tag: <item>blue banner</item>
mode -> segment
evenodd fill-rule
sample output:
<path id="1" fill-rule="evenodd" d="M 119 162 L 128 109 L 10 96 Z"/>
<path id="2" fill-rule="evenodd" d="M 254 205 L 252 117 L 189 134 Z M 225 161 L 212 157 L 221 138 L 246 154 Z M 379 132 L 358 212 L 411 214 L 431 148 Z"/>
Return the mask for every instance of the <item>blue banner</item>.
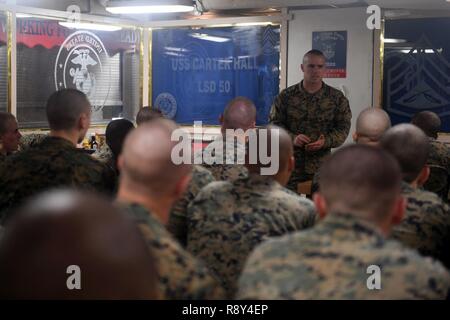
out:
<path id="1" fill-rule="evenodd" d="M 220 115 L 229 101 L 238 96 L 244 96 L 252 100 L 257 108 L 257 125 L 267 124 L 271 105 L 279 90 L 280 30 L 279 26 L 252 26 L 250 27 L 234 27 L 212 28 L 195 30 L 187 29 L 177 29 L 157 30 L 153 31 L 153 48 L 152 57 L 153 79 L 153 106 L 161 110 L 168 117 L 181 124 L 191 124 L 195 121 L 201 121 L 208 125 L 218 125 Z"/>
<path id="2" fill-rule="evenodd" d="M 312 48 L 323 52 L 327 60 L 326 65 L 327 68 L 324 77 L 327 78 L 346 78 L 347 45 L 347 31 L 327 31 L 325 32 L 313 32 L 312 39 Z"/>

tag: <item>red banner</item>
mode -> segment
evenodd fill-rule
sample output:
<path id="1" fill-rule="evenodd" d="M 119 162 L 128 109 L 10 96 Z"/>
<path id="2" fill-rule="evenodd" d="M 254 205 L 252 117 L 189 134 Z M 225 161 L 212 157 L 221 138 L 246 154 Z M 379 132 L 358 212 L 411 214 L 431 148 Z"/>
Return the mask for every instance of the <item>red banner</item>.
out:
<path id="1" fill-rule="evenodd" d="M 2 17 L 0 17 L 0 42 L 6 44 L 7 40 L 6 27 L 6 19 L 5 19 Z"/>
<path id="2" fill-rule="evenodd" d="M 58 21 L 35 19 L 17 19 L 17 44 L 26 46 L 30 48 L 37 46 L 42 46 L 48 49 L 55 47 L 59 47 L 69 35 L 78 30 L 76 29 L 70 29 L 59 25 Z M 106 32 L 94 31 L 102 41 L 106 48 L 110 56 L 115 55 L 118 51 L 139 49 L 139 32 L 129 29 L 110 32 Z M 0 41 L 6 43 L 7 39 L 6 26 L 6 20 L 0 19 Z"/>
<path id="3" fill-rule="evenodd" d="M 34 20 L 28 19 L 17 19 L 17 44 L 23 44 L 30 48 L 34 47 L 38 45 L 44 46 L 45 48 L 50 49 L 56 46 L 60 46 L 64 41 L 64 40 L 71 32 L 67 29 L 59 25 L 57 21 Z"/>

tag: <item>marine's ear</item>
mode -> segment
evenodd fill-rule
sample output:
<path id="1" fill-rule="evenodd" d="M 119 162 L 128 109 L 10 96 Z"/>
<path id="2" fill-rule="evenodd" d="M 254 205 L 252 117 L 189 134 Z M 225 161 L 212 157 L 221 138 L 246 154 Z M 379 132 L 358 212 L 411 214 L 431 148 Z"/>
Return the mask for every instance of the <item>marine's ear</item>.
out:
<path id="1" fill-rule="evenodd" d="M 317 212 L 319 215 L 322 220 L 327 214 L 327 204 L 325 199 L 321 193 L 319 192 L 317 192 L 313 194 L 313 201 L 315 205 Z"/>
<path id="2" fill-rule="evenodd" d="M 430 167 L 427 165 L 425 165 L 422 169 L 417 179 L 417 184 L 420 188 L 421 187 L 425 184 L 428 179 L 430 175 Z"/>

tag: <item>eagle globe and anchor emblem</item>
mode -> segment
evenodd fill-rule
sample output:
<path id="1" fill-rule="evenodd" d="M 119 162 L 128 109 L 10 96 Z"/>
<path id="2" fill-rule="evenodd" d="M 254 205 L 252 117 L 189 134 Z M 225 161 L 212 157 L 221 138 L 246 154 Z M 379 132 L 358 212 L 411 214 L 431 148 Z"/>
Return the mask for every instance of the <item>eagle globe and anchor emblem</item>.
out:
<path id="1" fill-rule="evenodd" d="M 93 106 L 94 111 L 101 110 L 107 99 L 110 87 L 110 71 L 107 70 L 107 65 L 108 54 L 101 40 L 94 34 L 88 31 L 79 31 L 70 35 L 63 43 L 60 48 L 56 59 L 54 77 L 55 75 L 55 84 L 56 90 L 67 88 L 75 88 L 85 93 Z M 108 90 L 97 90 L 99 82 Z"/>

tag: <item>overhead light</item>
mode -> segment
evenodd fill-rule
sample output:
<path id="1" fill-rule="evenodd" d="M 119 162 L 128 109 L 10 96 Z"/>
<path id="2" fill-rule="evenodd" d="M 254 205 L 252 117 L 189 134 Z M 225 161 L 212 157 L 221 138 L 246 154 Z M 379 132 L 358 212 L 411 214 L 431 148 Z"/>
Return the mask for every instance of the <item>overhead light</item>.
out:
<path id="1" fill-rule="evenodd" d="M 398 39 L 390 38 L 386 38 L 382 41 L 385 43 L 404 43 L 408 41 L 405 39 Z"/>
<path id="2" fill-rule="evenodd" d="M 384 16 L 387 18 L 397 18 L 411 15 L 411 13 L 409 10 L 395 9 L 390 9 L 392 10 L 387 10 L 384 12 Z"/>
<path id="3" fill-rule="evenodd" d="M 249 22 L 247 23 L 236 23 L 235 26 L 250 26 L 265 25 L 263 26 L 268 25 L 272 25 L 272 22 Z"/>
<path id="4" fill-rule="evenodd" d="M 29 14 L 21 13 L 16 13 L 16 18 L 32 18 L 33 16 Z"/>
<path id="5" fill-rule="evenodd" d="M 426 50 L 420 49 L 421 53 L 423 52 L 427 54 L 432 54 L 436 52 L 438 53 L 442 53 L 444 49 L 440 48 L 435 50 L 431 49 L 424 49 Z M 412 48 L 410 49 L 406 49 L 400 50 L 400 52 L 405 53 L 418 53 L 418 50 L 416 49 L 412 50 Z"/>
<path id="6" fill-rule="evenodd" d="M 116 1 L 112 0 L 107 3 L 105 9 L 109 12 L 115 14 L 137 14 L 160 13 L 170 13 L 191 12 L 195 10 L 192 0 L 170 0 L 136 1 L 132 0 L 128 1 Z"/>
<path id="7" fill-rule="evenodd" d="M 216 42 L 220 42 L 218 43 L 230 41 L 230 39 L 229 38 L 213 36 L 206 34 L 197 33 L 194 33 L 190 34 L 191 37 L 202 40 Z"/>
<path id="8" fill-rule="evenodd" d="M 208 25 L 208 28 L 223 27 L 231 27 L 234 25 L 230 23 L 226 23 L 228 24 L 218 24 Z"/>
<path id="9" fill-rule="evenodd" d="M 60 25 L 67 28 L 74 29 L 84 29 L 102 31 L 117 31 L 122 29 L 122 27 L 118 26 L 109 25 L 92 23 L 87 23 L 79 22 L 75 23 L 69 22 L 59 22 L 59 26 Z"/>

